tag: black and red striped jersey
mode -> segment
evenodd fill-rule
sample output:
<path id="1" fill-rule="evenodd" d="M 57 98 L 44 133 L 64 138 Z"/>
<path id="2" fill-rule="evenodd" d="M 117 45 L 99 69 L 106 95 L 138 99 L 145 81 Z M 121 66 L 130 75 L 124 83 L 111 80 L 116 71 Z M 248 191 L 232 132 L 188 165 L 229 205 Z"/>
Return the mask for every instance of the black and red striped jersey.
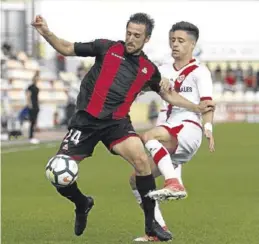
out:
<path id="1" fill-rule="evenodd" d="M 90 71 L 86 74 L 81 83 L 80 90 L 77 100 L 77 110 L 83 110 L 95 117 L 101 119 L 120 119 L 125 117 L 128 115 L 131 105 L 140 91 L 150 89 L 156 92 L 160 92 L 160 85 L 161 75 L 156 65 L 151 62 L 143 52 L 139 55 L 128 54 L 125 50 L 124 41 L 117 41 L 117 42 L 104 39 L 98 39 L 94 41 L 86 43 L 75 43 L 74 46 L 76 56 L 87 57 L 87 56 L 96 57 L 95 62 Z"/>

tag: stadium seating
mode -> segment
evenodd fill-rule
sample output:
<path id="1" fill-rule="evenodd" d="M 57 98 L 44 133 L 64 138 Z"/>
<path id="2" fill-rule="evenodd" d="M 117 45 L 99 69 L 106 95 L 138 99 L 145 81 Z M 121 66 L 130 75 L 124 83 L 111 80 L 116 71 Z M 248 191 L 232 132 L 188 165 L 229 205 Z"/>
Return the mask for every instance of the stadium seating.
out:
<path id="1" fill-rule="evenodd" d="M 35 71 L 28 70 L 24 69 L 11 69 L 9 70 L 8 70 L 7 74 L 7 78 L 12 79 L 31 80 L 32 80 L 33 77 L 35 73 Z"/>
<path id="2" fill-rule="evenodd" d="M 38 82 L 37 86 L 38 86 L 40 90 L 49 90 L 53 89 L 53 88 L 50 82 L 49 81 L 45 81 L 43 80 L 39 82 Z"/>
<path id="3" fill-rule="evenodd" d="M 223 87 L 222 83 L 220 82 L 215 82 L 213 88 L 214 93 L 218 93 L 221 94 L 222 93 L 224 88 Z"/>
<path id="4" fill-rule="evenodd" d="M 223 93 L 222 100 L 222 101 L 227 102 L 232 102 L 233 100 L 234 93 L 230 91 L 226 91 Z"/>
<path id="5" fill-rule="evenodd" d="M 75 73 L 71 72 L 60 72 L 58 79 L 56 74 L 49 70 L 45 67 L 41 67 L 38 61 L 26 58 L 22 55 L 20 55 L 21 61 L 17 60 L 6 60 L 4 74 L 6 75 L 5 79 L 1 79 L 1 88 L 2 100 L 7 99 L 12 111 L 19 111 L 26 105 L 26 89 L 31 83 L 36 70 L 40 70 L 40 79 L 37 85 L 40 88 L 39 99 L 43 111 L 52 111 L 53 114 L 60 107 L 64 107 L 69 99 L 76 99 L 80 87 L 80 83 Z M 245 87 L 244 83 L 238 82 L 235 86 L 228 87 L 224 85 L 224 81 L 216 81 L 213 85 L 213 99 L 219 104 L 239 103 L 246 104 L 259 103 L 259 91 L 255 92 L 251 90 L 245 91 Z M 140 123 L 145 120 L 146 122 L 147 105 L 153 100 L 160 104 L 161 99 L 156 93 L 146 93 L 143 95 L 138 97 L 132 107 L 131 111 L 132 119 Z M 208 64 L 212 72 L 220 63 L 223 75 L 227 67 L 227 63 L 210 62 Z M 244 62 L 240 64 L 244 70 L 248 68 L 248 64 Z M 237 66 L 235 62 L 231 62 L 230 65 L 234 68 Z M 256 71 L 257 63 L 252 65 Z M 90 65 L 88 61 L 86 65 Z M 49 114 L 51 119 L 52 114 Z"/>
<path id="6" fill-rule="evenodd" d="M 22 63 L 16 60 L 8 60 L 7 59 L 6 64 L 7 69 L 23 69 L 23 67 Z"/>
<path id="7" fill-rule="evenodd" d="M 68 99 L 66 91 L 67 89 L 63 80 L 57 80 L 56 74 L 46 68 L 39 65 L 38 61 L 32 59 L 28 59 L 23 53 L 17 58 L 21 60 L 6 60 L 4 68 L 5 79 L 1 79 L 1 99 L 4 100 L 3 95 L 7 98 L 10 104 L 11 110 L 8 112 L 19 111 L 26 105 L 26 90 L 28 86 L 32 83 L 32 79 L 36 71 L 39 70 L 40 72 L 40 78 L 37 84 L 40 90 L 39 94 L 39 98 L 40 104 L 47 104 L 53 108 L 60 105 L 65 105 Z"/>
<path id="8" fill-rule="evenodd" d="M 34 60 L 29 60 L 25 62 L 24 68 L 28 70 L 35 70 L 35 71 L 40 69 L 38 62 Z"/>
<path id="9" fill-rule="evenodd" d="M 15 101 L 15 102 L 19 102 L 23 104 L 25 104 L 25 102 L 26 96 L 24 91 L 20 90 L 9 90 L 8 93 L 8 95 L 10 102 Z"/>
<path id="10" fill-rule="evenodd" d="M 253 91 L 246 91 L 244 94 L 244 101 L 247 102 L 255 102 L 255 92 Z"/>
<path id="11" fill-rule="evenodd" d="M 259 103 L 259 92 L 258 90 L 255 94 L 255 102 Z"/>
<path id="12" fill-rule="evenodd" d="M 233 96 L 233 101 L 236 102 L 240 102 L 244 101 L 244 93 L 242 91 L 238 91 L 234 93 Z"/>

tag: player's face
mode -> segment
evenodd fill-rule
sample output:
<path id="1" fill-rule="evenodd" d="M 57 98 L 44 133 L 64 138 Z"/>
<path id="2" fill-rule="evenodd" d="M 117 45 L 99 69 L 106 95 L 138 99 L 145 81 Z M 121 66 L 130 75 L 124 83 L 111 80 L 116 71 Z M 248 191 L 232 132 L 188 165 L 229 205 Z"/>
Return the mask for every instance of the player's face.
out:
<path id="1" fill-rule="evenodd" d="M 126 38 L 125 45 L 127 53 L 139 55 L 141 51 L 143 48 L 144 44 L 148 42 L 150 38 L 149 35 L 147 38 L 146 33 L 146 26 L 142 24 L 130 23 L 132 22 L 130 22 L 127 27 L 126 32 Z"/>
<path id="2" fill-rule="evenodd" d="M 178 30 L 174 32 L 170 32 L 169 37 L 170 49 L 171 47 L 172 53 L 172 57 L 175 59 L 181 59 L 183 58 L 192 56 L 192 53 L 194 49 L 196 43 L 193 37 L 185 31 L 179 30 Z"/>

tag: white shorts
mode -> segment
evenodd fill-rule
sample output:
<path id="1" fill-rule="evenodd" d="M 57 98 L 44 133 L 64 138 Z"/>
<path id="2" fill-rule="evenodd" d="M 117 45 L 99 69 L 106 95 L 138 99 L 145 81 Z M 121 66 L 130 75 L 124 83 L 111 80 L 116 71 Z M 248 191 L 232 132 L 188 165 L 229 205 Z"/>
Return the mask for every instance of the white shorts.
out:
<path id="1" fill-rule="evenodd" d="M 177 139 L 178 143 L 176 150 L 172 153 L 171 154 L 171 158 L 173 163 L 176 164 L 181 164 L 190 161 L 193 156 L 195 155 L 201 145 L 203 133 L 202 127 L 196 122 L 189 120 L 185 120 L 180 123 L 169 123 L 165 122 L 157 126 L 161 126 L 165 128 L 173 137 Z"/>

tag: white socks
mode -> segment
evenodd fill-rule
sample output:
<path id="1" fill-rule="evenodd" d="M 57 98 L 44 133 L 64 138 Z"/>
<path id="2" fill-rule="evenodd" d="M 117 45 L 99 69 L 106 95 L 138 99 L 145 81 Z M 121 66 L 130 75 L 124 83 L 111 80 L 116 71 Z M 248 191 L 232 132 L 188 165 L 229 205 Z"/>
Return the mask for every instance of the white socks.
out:
<path id="1" fill-rule="evenodd" d="M 156 200 L 155 211 L 155 219 L 159 224 L 161 227 L 165 227 L 166 225 L 164 220 L 160 209 L 159 206 L 158 202 Z M 138 190 L 132 190 L 133 193 L 139 205 L 140 204 L 142 203 L 142 202 L 140 194 L 139 194 Z"/>
<path id="2" fill-rule="evenodd" d="M 157 140 L 151 139 L 153 140 L 149 140 L 145 145 L 146 148 L 150 153 L 155 163 L 158 167 L 162 175 L 164 176 L 165 180 L 173 178 L 177 178 L 177 174 L 176 173 L 169 153 L 165 147 Z"/>
<path id="3" fill-rule="evenodd" d="M 164 219 L 163 218 L 158 202 L 156 200 L 155 211 L 155 219 L 159 224 L 160 226 L 165 227 L 166 227 L 166 224 Z M 175 165 L 173 166 L 175 171 L 176 177 L 179 181 L 182 185 L 183 184 L 182 177 L 182 166 L 180 163 L 179 165 Z M 141 197 L 138 191 L 139 190 L 132 190 L 133 193 L 139 205 L 140 204 L 142 203 Z"/>
<path id="4" fill-rule="evenodd" d="M 158 202 L 156 200 L 155 211 L 155 219 L 159 224 L 161 227 L 166 227 L 166 224 L 164 220 L 160 209 L 159 206 Z"/>

